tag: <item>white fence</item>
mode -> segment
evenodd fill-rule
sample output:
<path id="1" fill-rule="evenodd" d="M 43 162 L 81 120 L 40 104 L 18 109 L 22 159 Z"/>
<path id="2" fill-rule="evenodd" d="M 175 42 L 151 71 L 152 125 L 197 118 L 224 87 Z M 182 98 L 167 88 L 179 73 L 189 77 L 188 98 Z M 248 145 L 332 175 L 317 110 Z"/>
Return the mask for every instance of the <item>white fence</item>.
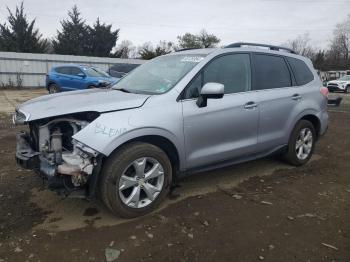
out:
<path id="1" fill-rule="evenodd" d="M 45 86 L 45 77 L 52 66 L 67 64 L 79 64 L 95 66 L 105 71 L 112 65 L 118 63 L 122 63 L 139 64 L 144 62 L 143 60 L 133 59 L 106 58 L 98 57 L 76 56 L 66 55 L 44 54 L 21 53 L 9 52 L 0 52 L 0 86 L 8 86 L 10 85 L 28 87 L 41 87 Z"/>

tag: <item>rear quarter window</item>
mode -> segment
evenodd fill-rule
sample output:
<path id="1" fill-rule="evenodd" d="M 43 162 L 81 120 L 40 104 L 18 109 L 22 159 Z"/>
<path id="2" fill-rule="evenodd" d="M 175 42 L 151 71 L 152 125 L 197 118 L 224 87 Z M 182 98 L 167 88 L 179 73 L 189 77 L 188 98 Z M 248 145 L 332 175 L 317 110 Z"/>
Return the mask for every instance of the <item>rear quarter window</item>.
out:
<path id="1" fill-rule="evenodd" d="M 312 72 L 311 72 L 309 68 L 304 61 L 295 58 L 287 57 L 287 60 L 290 65 L 296 80 L 298 86 L 299 85 L 304 85 L 314 80 L 314 76 Z"/>

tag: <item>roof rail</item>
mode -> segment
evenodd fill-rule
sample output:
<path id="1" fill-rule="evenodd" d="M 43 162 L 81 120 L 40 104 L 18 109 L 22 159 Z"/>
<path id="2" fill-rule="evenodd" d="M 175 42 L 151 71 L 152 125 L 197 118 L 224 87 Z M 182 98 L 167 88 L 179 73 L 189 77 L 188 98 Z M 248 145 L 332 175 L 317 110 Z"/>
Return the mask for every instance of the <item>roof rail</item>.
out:
<path id="1" fill-rule="evenodd" d="M 178 52 L 190 50 L 201 49 L 199 48 L 184 48 L 182 49 L 177 50 L 174 52 Z"/>
<path id="2" fill-rule="evenodd" d="M 244 46 L 250 46 L 265 47 L 269 48 L 271 50 L 277 51 L 284 50 L 289 52 L 293 54 L 295 54 L 295 51 L 289 48 L 285 47 L 271 45 L 255 43 L 243 42 L 238 42 L 236 43 L 230 44 L 224 47 L 225 48 L 236 48 Z"/>

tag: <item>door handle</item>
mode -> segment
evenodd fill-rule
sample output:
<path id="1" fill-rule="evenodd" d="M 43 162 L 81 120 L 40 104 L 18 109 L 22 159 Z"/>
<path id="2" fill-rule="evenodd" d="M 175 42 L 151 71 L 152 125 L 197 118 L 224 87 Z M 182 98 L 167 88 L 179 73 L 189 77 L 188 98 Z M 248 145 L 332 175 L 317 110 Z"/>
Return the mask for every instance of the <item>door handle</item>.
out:
<path id="1" fill-rule="evenodd" d="M 244 109 L 253 109 L 257 107 L 258 105 L 254 102 L 251 101 L 249 102 L 244 105 Z"/>
<path id="2" fill-rule="evenodd" d="M 292 97 L 292 99 L 297 101 L 301 100 L 302 96 L 299 94 L 294 94 Z"/>

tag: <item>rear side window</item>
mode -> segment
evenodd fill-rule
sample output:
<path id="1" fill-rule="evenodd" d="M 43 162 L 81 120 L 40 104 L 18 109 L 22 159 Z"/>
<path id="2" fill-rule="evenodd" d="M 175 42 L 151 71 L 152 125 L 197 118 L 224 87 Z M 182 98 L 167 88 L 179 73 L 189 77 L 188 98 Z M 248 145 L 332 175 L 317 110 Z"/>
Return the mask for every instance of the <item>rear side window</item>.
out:
<path id="1" fill-rule="evenodd" d="M 128 73 L 140 65 L 136 64 L 115 64 L 117 65 L 113 65 L 110 69 L 111 70 L 122 73 Z"/>
<path id="2" fill-rule="evenodd" d="M 297 83 L 297 85 L 304 85 L 314 80 L 314 78 L 313 74 L 305 63 L 305 62 L 299 59 L 288 57 L 287 60 L 291 67 Z"/>
<path id="3" fill-rule="evenodd" d="M 80 74 L 81 73 L 82 73 L 81 69 L 80 69 L 76 67 L 72 67 L 70 68 L 71 70 L 71 74 L 76 76 Z"/>
<path id="4" fill-rule="evenodd" d="M 63 74 L 67 74 L 67 75 L 71 74 L 71 72 L 70 67 L 58 67 L 54 70 L 58 73 Z"/>
<path id="5" fill-rule="evenodd" d="M 256 90 L 270 89 L 277 88 L 288 87 L 292 86 L 291 76 L 287 65 L 283 57 L 261 54 L 253 54 L 253 60 L 255 72 L 254 77 L 254 85 L 253 89 Z"/>

